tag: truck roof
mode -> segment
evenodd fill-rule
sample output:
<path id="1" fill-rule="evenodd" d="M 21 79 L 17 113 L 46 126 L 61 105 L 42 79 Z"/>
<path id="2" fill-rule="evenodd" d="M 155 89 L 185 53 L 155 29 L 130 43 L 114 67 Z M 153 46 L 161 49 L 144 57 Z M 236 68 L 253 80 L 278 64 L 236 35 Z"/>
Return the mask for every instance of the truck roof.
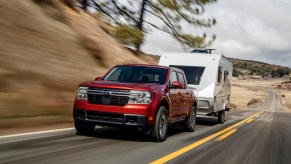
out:
<path id="1" fill-rule="evenodd" d="M 183 70 L 173 67 L 163 66 L 159 65 L 145 64 L 123 64 L 121 65 L 116 65 L 119 66 L 142 66 L 149 67 L 160 68 L 164 68 L 173 70 L 177 70 L 181 71 Z"/>
<path id="2" fill-rule="evenodd" d="M 116 65 L 119 66 L 142 66 L 149 67 L 162 68 L 170 68 L 166 66 L 155 65 L 149 64 L 122 64 L 120 65 Z"/>

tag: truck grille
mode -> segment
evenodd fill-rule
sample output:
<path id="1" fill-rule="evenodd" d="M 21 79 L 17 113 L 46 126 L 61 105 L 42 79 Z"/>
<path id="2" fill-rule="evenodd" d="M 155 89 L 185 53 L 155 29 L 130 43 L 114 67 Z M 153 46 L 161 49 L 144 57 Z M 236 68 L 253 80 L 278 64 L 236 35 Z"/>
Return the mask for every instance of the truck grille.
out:
<path id="1" fill-rule="evenodd" d="M 87 93 L 88 98 L 88 102 L 91 104 L 98 104 L 109 105 L 118 106 L 122 106 L 127 104 L 129 99 L 129 90 L 114 89 L 102 88 L 95 88 L 91 87 L 89 88 L 88 89 L 88 95 Z"/>

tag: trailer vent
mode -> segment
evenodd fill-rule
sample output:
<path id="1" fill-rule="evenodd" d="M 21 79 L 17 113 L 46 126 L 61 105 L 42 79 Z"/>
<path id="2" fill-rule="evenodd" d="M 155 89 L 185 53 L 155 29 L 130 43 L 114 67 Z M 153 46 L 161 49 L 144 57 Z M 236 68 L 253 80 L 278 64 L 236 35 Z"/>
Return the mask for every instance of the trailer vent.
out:
<path id="1" fill-rule="evenodd" d="M 191 53 L 199 53 L 212 54 L 212 51 L 217 49 L 195 49 L 190 52 Z"/>

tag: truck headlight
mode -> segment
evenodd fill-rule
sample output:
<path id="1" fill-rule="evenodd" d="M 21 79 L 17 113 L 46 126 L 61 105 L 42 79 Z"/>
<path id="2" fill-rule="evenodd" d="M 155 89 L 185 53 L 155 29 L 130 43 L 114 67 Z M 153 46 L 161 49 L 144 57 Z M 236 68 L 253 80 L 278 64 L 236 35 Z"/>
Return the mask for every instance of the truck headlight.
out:
<path id="1" fill-rule="evenodd" d="M 79 89 L 78 89 L 76 98 L 79 99 L 83 100 L 87 100 L 87 93 L 88 87 L 79 87 Z"/>
<path id="2" fill-rule="evenodd" d="M 129 104 L 149 104 L 152 100 L 151 92 L 147 91 L 141 91 L 131 90 L 130 93 L 129 100 Z"/>

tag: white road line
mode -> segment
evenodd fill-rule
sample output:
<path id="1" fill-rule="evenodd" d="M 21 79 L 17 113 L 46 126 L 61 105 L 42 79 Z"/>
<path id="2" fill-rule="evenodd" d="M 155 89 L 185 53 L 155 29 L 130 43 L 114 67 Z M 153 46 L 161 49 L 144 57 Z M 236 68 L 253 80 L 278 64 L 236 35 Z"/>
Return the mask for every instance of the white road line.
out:
<path id="1" fill-rule="evenodd" d="M 62 129 L 49 130 L 43 131 L 31 132 L 27 133 L 23 133 L 10 135 L 0 136 L 0 139 L 2 139 L 14 137 L 18 137 L 31 135 L 42 134 L 49 133 L 58 132 L 72 130 L 75 128 L 64 128 Z"/>

